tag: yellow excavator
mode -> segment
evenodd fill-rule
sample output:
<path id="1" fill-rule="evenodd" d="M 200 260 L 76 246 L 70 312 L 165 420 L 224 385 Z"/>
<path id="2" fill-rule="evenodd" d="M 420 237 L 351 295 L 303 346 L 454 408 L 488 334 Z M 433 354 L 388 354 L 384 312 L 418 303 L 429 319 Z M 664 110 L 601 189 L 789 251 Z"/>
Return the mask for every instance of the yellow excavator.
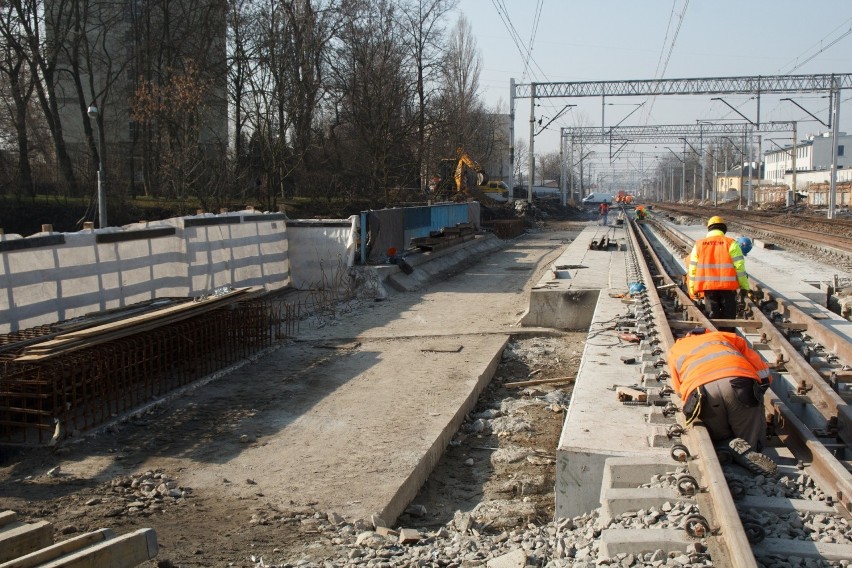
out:
<path id="1" fill-rule="evenodd" d="M 478 187 L 488 183 L 489 177 L 483 169 L 462 147 L 456 149 L 456 159 L 444 159 L 439 162 L 439 178 L 436 182 L 432 194 L 433 199 L 441 199 L 457 201 L 464 201 L 470 199 L 474 199 L 487 204 L 491 204 L 494 200 L 489 197 Z"/>

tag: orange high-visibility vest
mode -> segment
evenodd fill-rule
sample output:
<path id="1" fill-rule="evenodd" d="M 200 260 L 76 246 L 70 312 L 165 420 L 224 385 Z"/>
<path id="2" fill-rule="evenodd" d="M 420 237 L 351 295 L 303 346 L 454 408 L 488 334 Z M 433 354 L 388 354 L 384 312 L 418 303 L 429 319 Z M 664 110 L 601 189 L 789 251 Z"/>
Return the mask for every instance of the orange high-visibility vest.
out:
<path id="1" fill-rule="evenodd" d="M 734 240 L 723 235 L 704 237 L 696 242 L 697 263 L 695 269 L 695 274 L 692 279 L 694 292 L 712 290 L 736 290 L 740 288 L 737 273 L 729 249 Z"/>
<path id="2" fill-rule="evenodd" d="M 745 339 L 733 333 L 721 332 L 712 332 L 688 336 L 676 341 L 669 351 L 668 363 L 674 389 L 679 393 L 684 401 L 695 388 L 719 379 L 733 377 L 744 377 L 759 381 L 769 378 L 769 368 L 760 355 L 749 347 Z"/>

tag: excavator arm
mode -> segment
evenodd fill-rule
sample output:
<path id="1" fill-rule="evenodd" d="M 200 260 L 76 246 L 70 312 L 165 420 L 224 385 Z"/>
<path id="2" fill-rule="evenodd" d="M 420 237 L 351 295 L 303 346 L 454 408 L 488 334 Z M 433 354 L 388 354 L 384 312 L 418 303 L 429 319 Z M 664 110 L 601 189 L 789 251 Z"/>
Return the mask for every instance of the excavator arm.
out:
<path id="1" fill-rule="evenodd" d="M 458 162 L 454 173 L 454 177 L 457 193 L 473 196 L 474 188 L 477 186 L 486 184 L 489 180 L 488 176 L 480 165 L 467 154 L 461 147 L 457 149 Z M 465 175 L 466 169 L 473 170 L 476 174 L 476 181 L 474 185 L 466 182 Z M 471 185 L 475 186 L 472 189 Z"/>

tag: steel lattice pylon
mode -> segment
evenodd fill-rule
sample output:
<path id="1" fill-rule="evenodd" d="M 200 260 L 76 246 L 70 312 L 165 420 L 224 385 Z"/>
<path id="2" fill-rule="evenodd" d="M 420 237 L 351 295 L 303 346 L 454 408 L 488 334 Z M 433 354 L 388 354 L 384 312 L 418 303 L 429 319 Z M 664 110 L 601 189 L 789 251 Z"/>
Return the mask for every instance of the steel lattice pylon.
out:
<path id="1" fill-rule="evenodd" d="M 610 96 L 695 95 L 714 94 L 766 94 L 807 93 L 852 88 L 852 74 L 821 74 L 819 75 L 792 75 L 665 79 L 643 80 L 529 83 L 530 84 L 514 84 L 514 97 L 519 98 L 531 98 L 534 86 L 536 98 Z"/>

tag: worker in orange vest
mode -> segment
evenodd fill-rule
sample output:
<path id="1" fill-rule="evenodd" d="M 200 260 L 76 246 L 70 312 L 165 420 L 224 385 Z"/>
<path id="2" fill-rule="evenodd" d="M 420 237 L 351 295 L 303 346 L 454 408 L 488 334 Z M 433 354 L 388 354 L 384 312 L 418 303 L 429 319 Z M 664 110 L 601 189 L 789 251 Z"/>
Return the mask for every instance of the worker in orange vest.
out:
<path id="1" fill-rule="evenodd" d="M 599 210 L 601 217 L 601 225 L 608 225 L 607 219 L 609 208 L 609 204 L 607 201 L 603 201 L 599 206 Z"/>
<path id="2" fill-rule="evenodd" d="M 764 412 L 763 395 L 771 382 L 769 366 L 749 345 L 747 341 L 737 334 L 717 331 L 708 333 L 699 328 L 678 339 L 670 349 L 667 357 L 673 388 L 684 400 L 683 410 L 689 426 L 700 417 L 714 443 L 723 445 L 737 463 L 758 474 L 773 475 L 777 466 L 770 458 L 759 453 L 766 438 L 766 422 Z"/>
<path id="3" fill-rule="evenodd" d="M 710 318 L 735 319 L 737 314 L 737 290 L 750 291 L 749 279 L 745 269 L 744 255 L 736 240 L 726 236 L 727 226 L 724 220 L 718 216 L 714 216 L 707 220 L 708 232 L 704 239 L 697 240 L 690 254 L 687 274 L 689 294 L 694 298 L 704 295 L 706 309 Z"/>

